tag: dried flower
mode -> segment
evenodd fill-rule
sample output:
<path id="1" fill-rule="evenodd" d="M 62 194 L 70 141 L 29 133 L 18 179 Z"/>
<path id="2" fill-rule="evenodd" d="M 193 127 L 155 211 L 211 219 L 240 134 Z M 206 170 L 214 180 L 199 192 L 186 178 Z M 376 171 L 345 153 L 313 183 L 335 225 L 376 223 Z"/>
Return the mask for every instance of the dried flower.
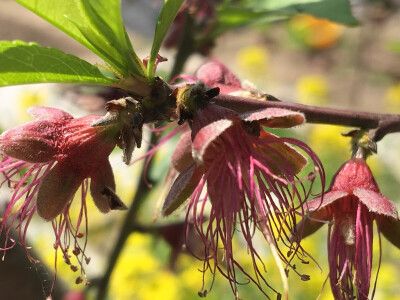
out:
<path id="1" fill-rule="evenodd" d="M 87 232 L 87 218 L 86 197 L 89 187 L 90 177 L 90 192 L 95 203 L 99 210 L 104 213 L 116 209 L 127 209 L 124 204 L 115 193 L 115 182 L 111 166 L 107 158 L 115 146 L 130 139 L 124 137 L 122 130 L 128 118 L 124 118 L 122 113 L 118 114 L 115 109 L 111 109 L 110 105 L 116 106 L 120 100 L 111 102 L 108 108 L 110 112 L 104 117 L 98 116 L 87 116 L 75 119 L 67 113 L 57 109 L 45 107 L 31 107 L 28 111 L 36 120 L 7 131 L 0 135 L 0 150 L 3 155 L 0 165 L 0 171 L 4 176 L 3 185 L 6 181 L 14 190 L 3 217 L 0 230 L 6 234 L 6 244 L 0 250 L 7 250 L 13 247 L 16 242 L 9 237 L 9 232 L 13 224 L 17 221 L 21 242 L 27 250 L 25 239 L 27 228 L 35 211 L 43 218 L 52 222 L 56 239 L 54 249 L 61 249 L 65 263 L 71 264 L 69 251 L 71 236 L 74 241 L 71 249 L 81 266 L 83 258 L 88 259 L 77 240 L 84 236 L 80 225 L 86 226 L 83 230 Z M 81 208 L 76 224 L 72 224 L 69 211 L 73 198 L 79 187 L 81 187 Z"/>
<path id="2" fill-rule="evenodd" d="M 218 270 L 230 281 L 233 291 L 237 293 L 236 270 L 240 270 L 262 290 L 262 282 L 269 286 L 257 264 L 261 261 L 252 239 L 256 228 L 262 232 L 274 253 L 276 259 L 283 259 L 288 266 L 298 248 L 289 241 L 289 235 L 295 230 L 296 216 L 296 208 L 308 195 L 308 191 L 295 187 L 304 180 L 313 179 L 318 172 L 323 177 L 322 167 L 318 159 L 308 146 L 298 140 L 278 137 L 265 131 L 262 126 L 274 128 L 287 128 L 304 123 L 304 116 L 300 113 L 279 109 L 265 109 L 240 115 L 231 110 L 211 104 L 196 112 L 192 127 L 192 132 L 183 134 L 173 157 L 173 165 L 180 173 L 172 186 L 164 204 L 163 213 L 168 216 L 190 197 L 186 219 L 187 223 L 192 222 L 204 243 L 206 253 L 204 263 L 204 271 L 210 269 L 213 274 Z M 234 256 L 232 239 L 236 231 L 240 231 L 247 244 L 254 265 L 254 277 L 241 267 Z M 315 166 L 313 174 L 301 179 L 296 176 L 307 163 L 307 159 L 289 144 L 293 145 L 305 152 L 312 160 Z M 280 238 L 292 250 L 289 258 L 282 253 L 277 246 Z M 219 265 L 221 261 L 219 250 L 223 246 L 226 271 Z M 205 216 L 205 206 L 210 199 L 211 208 L 209 216 Z M 200 295 L 205 295 L 206 291 L 201 291 Z"/>
<path id="3" fill-rule="evenodd" d="M 325 223 L 321 221 L 333 221 L 333 229 L 330 222 L 328 234 L 328 256 L 330 268 L 329 274 L 332 291 L 335 299 L 353 299 L 356 293 L 357 299 L 368 299 L 372 264 L 373 220 L 377 222 L 378 230 L 384 234 L 393 244 L 400 248 L 400 222 L 396 207 L 390 200 L 380 193 L 378 186 L 365 160 L 361 158 L 353 158 L 342 166 L 335 176 L 329 191 L 321 198 L 317 198 L 307 203 L 310 214 L 299 227 L 303 230 L 303 238 L 314 232 Z M 371 299 L 375 295 L 373 290 Z"/>

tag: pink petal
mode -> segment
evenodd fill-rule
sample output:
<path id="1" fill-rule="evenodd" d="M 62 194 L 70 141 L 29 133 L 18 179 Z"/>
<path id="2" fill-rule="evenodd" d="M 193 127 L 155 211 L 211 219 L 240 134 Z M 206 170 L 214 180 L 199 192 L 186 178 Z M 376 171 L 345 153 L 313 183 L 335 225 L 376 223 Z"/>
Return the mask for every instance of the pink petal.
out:
<path id="1" fill-rule="evenodd" d="M 73 119 L 73 116 L 68 113 L 58 109 L 54 108 L 47 107 L 41 106 L 37 106 L 35 107 L 31 107 L 27 109 L 27 112 L 38 120 L 51 120 L 55 121 Z"/>
<path id="2" fill-rule="evenodd" d="M 352 158 L 342 166 L 335 176 L 330 190 L 342 190 L 351 192 L 355 187 L 362 188 L 379 193 L 379 189 L 374 177 L 365 160 L 360 158 Z"/>
<path id="3" fill-rule="evenodd" d="M 305 216 L 298 224 L 296 228 L 297 232 L 297 235 L 301 238 L 298 240 L 305 238 L 310 235 L 317 231 L 320 227 L 321 227 L 326 223 L 323 221 L 328 221 L 331 219 L 326 209 L 324 207 L 323 209 L 312 212 Z M 317 220 L 322 220 L 320 221 Z"/>
<path id="4" fill-rule="evenodd" d="M 203 164 L 203 158 L 206 152 L 212 144 L 212 142 L 222 134 L 229 128 L 234 125 L 234 121 L 226 119 L 222 119 L 209 124 L 207 126 L 203 127 L 199 130 L 195 136 L 193 143 L 192 154 L 195 161 L 199 164 Z"/>
<path id="5" fill-rule="evenodd" d="M 67 163 L 59 162 L 45 177 L 39 188 L 37 199 L 37 213 L 43 218 L 47 220 L 52 220 L 61 213 L 66 205 L 73 197 L 82 182 L 83 178 L 74 172 Z"/>
<path id="6" fill-rule="evenodd" d="M 306 202 L 306 208 L 311 212 L 318 210 L 331 204 L 337 200 L 350 195 L 346 192 L 342 191 L 331 191 L 326 193 L 325 193 L 321 203 L 321 197 L 316 198 L 310 201 Z"/>
<path id="7" fill-rule="evenodd" d="M 86 116 L 68 121 L 63 124 L 61 137 L 58 149 L 59 153 L 68 156 L 75 168 L 79 169 L 87 178 L 90 174 L 90 170 L 97 169 L 99 162 L 102 162 L 108 159 L 108 157 L 114 148 L 120 134 L 120 131 L 113 129 L 113 126 L 110 127 L 106 126 L 92 127 L 89 125 L 99 118 L 99 116 Z"/>
<path id="8" fill-rule="evenodd" d="M 247 121 L 259 121 L 260 125 L 272 128 L 287 128 L 303 124 L 305 121 L 305 116 L 301 113 L 279 108 L 265 108 L 267 109 L 262 109 L 241 114 L 242 120 Z"/>
<path id="9" fill-rule="evenodd" d="M 355 188 L 352 193 L 365 205 L 366 205 L 369 211 L 382 215 L 394 218 L 394 219 L 398 219 L 398 215 L 396 206 L 388 198 L 381 194 L 367 189 L 361 188 Z"/>
<path id="10" fill-rule="evenodd" d="M 177 146 L 172 155 L 171 159 L 172 167 L 176 169 L 178 172 L 182 172 L 195 162 L 194 161 L 192 157 L 192 149 L 191 132 L 190 130 L 182 133 L 179 139 L 178 145 Z"/>
<path id="11" fill-rule="evenodd" d="M 167 61 L 168 59 L 161 56 L 162 55 L 157 54 L 153 70 L 154 73 L 159 63 Z M 147 67 L 150 56 L 148 56 L 144 58 L 143 59 L 142 61 L 144 65 L 147 69 Z"/>
<path id="12" fill-rule="evenodd" d="M 194 119 L 192 129 L 192 140 L 193 140 L 198 131 L 207 125 L 220 120 L 225 119 L 237 120 L 237 121 L 241 122 L 240 115 L 236 112 L 226 108 L 213 104 L 209 104 L 202 110 L 197 113 Z"/>
<path id="13" fill-rule="evenodd" d="M 270 143 L 267 145 L 277 151 L 275 152 L 263 147 L 260 147 L 265 154 L 267 156 L 272 158 L 276 161 L 280 163 L 281 165 L 285 165 L 289 164 L 294 174 L 299 173 L 308 162 L 307 158 L 299 152 L 293 147 L 286 143 L 280 142 L 275 143 Z M 261 139 L 266 139 L 270 138 L 279 139 L 279 137 L 265 131 L 261 131 L 260 136 Z M 276 170 L 273 171 L 277 174 L 280 174 L 280 170 Z M 276 152 L 280 153 L 279 156 Z"/>
<path id="14" fill-rule="evenodd" d="M 80 291 L 70 291 L 65 294 L 61 300 L 86 300 L 86 297 L 84 292 Z"/>
<path id="15" fill-rule="evenodd" d="M 379 216 L 376 218 L 377 224 L 379 229 L 388 240 L 395 246 L 400 249 L 400 221 L 397 217 L 397 219 L 388 218 L 383 216 Z"/>
<path id="16" fill-rule="evenodd" d="M 0 150 L 8 156 L 21 160 L 34 163 L 39 163 L 51 161 L 57 153 L 57 141 L 60 134 L 58 129 L 53 122 L 42 120 L 44 121 L 34 121 L 9 130 L 0 135 Z"/>
<path id="17" fill-rule="evenodd" d="M 203 82 L 206 86 L 211 87 L 220 87 L 220 94 L 225 94 L 242 89 L 241 84 L 237 77 L 224 65 L 220 61 L 216 60 L 213 60 L 203 65 L 196 71 L 196 75 L 198 79 Z"/>
<path id="18" fill-rule="evenodd" d="M 97 207 L 101 212 L 106 213 L 112 210 L 123 210 L 128 208 L 126 206 L 115 193 L 115 183 L 112 168 L 108 160 L 103 162 L 99 162 L 99 169 L 94 171 L 91 177 L 90 191 L 93 199 Z"/>
<path id="19" fill-rule="evenodd" d="M 190 167 L 181 173 L 179 175 L 174 182 L 167 196 L 162 209 L 163 216 L 168 216 L 181 206 L 191 195 L 195 189 L 201 178 L 203 174 L 193 163 Z"/>

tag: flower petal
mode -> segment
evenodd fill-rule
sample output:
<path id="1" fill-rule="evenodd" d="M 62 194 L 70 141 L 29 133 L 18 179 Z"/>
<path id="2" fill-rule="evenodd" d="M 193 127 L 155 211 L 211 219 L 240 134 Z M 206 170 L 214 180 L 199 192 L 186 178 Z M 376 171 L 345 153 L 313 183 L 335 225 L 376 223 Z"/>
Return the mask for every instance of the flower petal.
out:
<path id="1" fill-rule="evenodd" d="M 203 157 L 205 153 L 209 148 L 212 144 L 212 142 L 235 123 L 231 120 L 227 119 L 222 119 L 211 123 L 203 127 L 199 130 L 195 136 L 193 143 L 192 150 L 192 155 L 195 161 L 199 164 L 203 164 Z"/>
<path id="2" fill-rule="evenodd" d="M 377 224 L 379 229 L 388 240 L 395 246 L 400 249 L 400 221 L 397 217 L 397 219 L 388 218 L 383 216 L 380 216 L 376 218 Z"/>
<path id="3" fill-rule="evenodd" d="M 357 158 L 353 157 L 341 167 L 334 177 L 333 183 L 330 190 L 342 190 L 351 192 L 355 187 L 362 188 L 379 193 L 379 189 L 377 184 L 372 173 L 365 160 L 361 158 Z"/>
<path id="4" fill-rule="evenodd" d="M 203 109 L 197 111 L 195 117 L 193 121 L 192 130 L 192 140 L 194 140 L 195 135 L 205 126 L 217 121 L 224 119 L 233 120 L 237 121 L 241 123 L 240 115 L 236 112 L 230 109 L 226 108 L 213 104 L 209 104 Z"/>
<path id="5" fill-rule="evenodd" d="M 38 120 L 44 120 L 55 121 L 73 119 L 73 116 L 68 113 L 58 109 L 54 108 L 47 107 L 41 106 L 34 106 L 36 107 L 32 107 L 28 108 L 27 112 Z"/>
<path id="6" fill-rule="evenodd" d="M 195 165 L 197 164 L 192 164 L 191 166 L 181 173 L 179 175 L 174 182 L 167 196 L 162 209 L 163 216 L 167 216 L 174 212 L 177 209 L 188 199 L 195 189 L 203 174 L 201 170 Z"/>
<path id="7" fill-rule="evenodd" d="M 267 109 L 262 109 L 241 114 L 242 120 L 251 122 L 252 121 L 258 121 L 260 125 L 272 128 L 287 128 L 303 124 L 305 121 L 305 116 L 301 113 L 279 108 L 265 108 Z"/>
<path id="8" fill-rule="evenodd" d="M 90 191 L 95 204 L 101 212 L 106 213 L 112 210 L 124 210 L 128 208 L 120 199 L 115 193 L 115 183 L 112 168 L 108 160 L 105 161 L 99 164 L 100 168 L 92 173 L 91 178 Z"/>
<path id="9" fill-rule="evenodd" d="M 238 78 L 224 65 L 218 60 L 215 59 L 202 65 L 196 72 L 196 77 L 201 81 L 208 87 L 220 87 L 220 94 L 225 94 L 242 89 L 241 84 Z"/>
<path id="10" fill-rule="evenodd" d="M 282 165 L 289 165 L 294 174 L 299 173 L 308 162 L 307 158 L 299 152 L 293 147 L 286 143 L 282 142 L 278 142 L 274 143 L 268 143 L 268 147 L 273 148 L 273 150 L 270 150 L 264 147 L 262 147 L 264 153 L 269 157 L 273 158 L 274 160 Z M 278 140 L 280 138 L 270 133 L 266 132 L 262 130 L 260 133 L 260 139 L 267 139 L 271 137 Z"/>
<path id="11" fill-rule="evenodd" d="M 189 167 L 194 163 L 194 161 L 192 157 L 192 149 L 191 132 L 190 130 L 182 133 L 179 139 L 178 144 L 172 155 L 171 160 L 172 167 L 176 169 L 178 172 L 182 172 Z"/>
<path id="12" fill-rule="evenodd" d="M 51 169 L 51 170 L 45 177 L 39 188 L 37 199 L 37 213 L 43 218 L 47 220 L 52 220 L 61 213 L 66 205 L 73 197 L 83 180 L 83 179 L 75 173 L 67 163 L 60 162 Z"/>
<path id="13" fill-rule="evenodd" d="M 321 227 L 326 223 L 323 221 L 329 221 L 330 217 L 328 213 L 326 208 L 322 208 L 322 209 L 312 212 L 307 215 L 301 220 L 296 227 L 297 235 L 300 237 L 299 240 L 303 239 L 317 231 L 320 227 Z M 320 220 L 322 221 L 317 221 Z"/>
<path id="14" fill-rule="evenodd" d="M 8 156 L 21 160 L 34 163 L 42 163 L 52 160 L 57 153 L 57 142 L 59 135 L 59 131 L 53 122 L 47 121 L 34 121 L 9 130 L 0 135 L 0 150 Z"/>
<path id="15" fill-rule="evenodd" d="M 326 206 L 331 204 L 337 200 L 350 195 L 346 192 L 342 191 L 332 191 L 324 194 L 323 199 L 321 199 L 321 197 L 316 198 L 310 201 L 306 202 L 306 206 L 309 211 L 312 212 L 320 209 Z"/>
<path id="16" fill-rule="evenodd" d="M 354 195 L 359 198 L 360 202 L 367 206 L 368 210 L 375 213 L 386 216 L 391 217 L 398 220 L 398 215 L 396 206 L 388 198 L 381 194 L 367 189 L 361 188 L 356 188 L 352 191 Z"/>

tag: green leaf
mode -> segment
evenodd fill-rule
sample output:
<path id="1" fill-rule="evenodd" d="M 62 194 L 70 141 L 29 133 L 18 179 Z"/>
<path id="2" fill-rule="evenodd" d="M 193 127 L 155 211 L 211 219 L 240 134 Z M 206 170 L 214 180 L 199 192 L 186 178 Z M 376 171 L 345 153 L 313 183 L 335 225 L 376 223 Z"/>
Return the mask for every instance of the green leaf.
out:
<path id="1" fill-rule="evenodd" d="M 358 25 L 358 21 L 352 16 L 350 8 L 350 4 L 348 0 L 261 0 L 253 0 L 251 1 L 242 1 L 234 2 L 228 1 L 217 9 L 218 16 L 216 25 L 206 38 L 212 39 L 224 32 L 239 27 L 251 25 L 265 24 L 280 20 L 289 18 L 294 15 L 299 14 L 309 14 L 319 18 L 330 19 L 328 20 L 350 26 Z"/>
<path id="2" fill-rule="evenodd" d="M 359 23 L 352 14 L 350 9 L 350 5 L 348 0 L 326 0 L 315 3 L 307 3 L 300 5 L 294 5 L 293 8 L 299 13 L 303 13 L 310 14 L 316 17 L 320 18 L 324 18 L 334 22 L 343 24 L 349 26 L 354 26 L 359 25 Z"/>
<path id="3" fill-rule="evenodd" d="M 225 31 L 231 29 L 243 26 L 268 23 L 286 18 L 288 16 L 281 13 L 267 10 L 256 10 L 252 8 L 228 7 L 221 7 L 217 10 L 218 14 L 218 24 L 219 30 Z"/>
<path id="4" fill-rule="evenodd" d="M 155 62 L 162 43 L 165 37 L 183 2 L 183 0 L 165 0 L 164 4 L 159 14 L 158 19 L 156 25 L 154 38 L 152 47 L 147 67 L 147 76 L 150 81 L 152 81 L 153 77 Z"/>
<path id="5" fill-rule="evenodd" d="M 270 12 L 285 14 L 289 16 L 296 14 L 309 14 L 319 18 L 327 19 L 339 23 L 350 26 L 354 26 L 359 24 L 352 14 L 351 12 L 349 0 L 267 0 L 269 1 L 261 0 L 255 0 L 250 2 L 251 4 L 247 6 L 259 11 L 266 10 Z"/>
<path id="6" fill-rule="evenodd" d="M 145 77 L 145 69 L 143 64 L 134 51 L 124 27 L 121 12 L 120 0 L 68 0 L 64 1 L 52 0 L 15 0 L 17 2 L 46 20 L 69 35 L 102 58 L 108 63 L 124 77 L 133 76 Z"/>
<path id="7" fill-rule="evenodd" d="M 0 86 L 37 83 L 46 83 L 50 82 L 57 83 L 82 83 L 108 85 L 115 82 L 116 79 L 105 77 L 97 67 L 77 57 L 65 53 L 55 48 L 46 48 L 34 43 L 25 43 L 21 41 L 0 41 Z"/>

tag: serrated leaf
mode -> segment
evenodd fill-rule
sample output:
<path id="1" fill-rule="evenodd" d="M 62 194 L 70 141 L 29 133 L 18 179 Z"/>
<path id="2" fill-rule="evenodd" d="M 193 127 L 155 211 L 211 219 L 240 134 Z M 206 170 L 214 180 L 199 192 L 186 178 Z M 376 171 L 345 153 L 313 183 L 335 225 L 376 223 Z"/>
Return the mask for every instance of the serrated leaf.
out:
<path id="1" fill-rule="evenodd" d="M 165 0 L 164 4 L 159 14 L 156 25 L 154 38 L 150 55 L 147 67 L 147 76 L 151 81 L 153 77 L 153 71 L 157 55 L 160 49 L 162 43 L 166 35 L 182 4 L 184 0 Z"/>
<path id="2" fill-rule="evenodd" d="M 19 3 L 69 35 L 102 58 L 120 73 L 123 77 L 134 76 L 145 77 L 145 69 L 141 61 L 134 51 L 129 39 L 122 21 L 120 0 L 68 0 L 64 1 L 50 0 L 15 0 Z"/>
<path id="3" fill-rule="evenodd" d="M 43 47 L 35 43 L 27 43 L 20 41 L 0 41 L 0 86 L 37 83 L 46 83 L 50 82 L 57 83 L 82 83 L 108 85 L 115 82 L 116 79 L 105 77 L 97 67 L 79 58 L 56 49 Z"/>

